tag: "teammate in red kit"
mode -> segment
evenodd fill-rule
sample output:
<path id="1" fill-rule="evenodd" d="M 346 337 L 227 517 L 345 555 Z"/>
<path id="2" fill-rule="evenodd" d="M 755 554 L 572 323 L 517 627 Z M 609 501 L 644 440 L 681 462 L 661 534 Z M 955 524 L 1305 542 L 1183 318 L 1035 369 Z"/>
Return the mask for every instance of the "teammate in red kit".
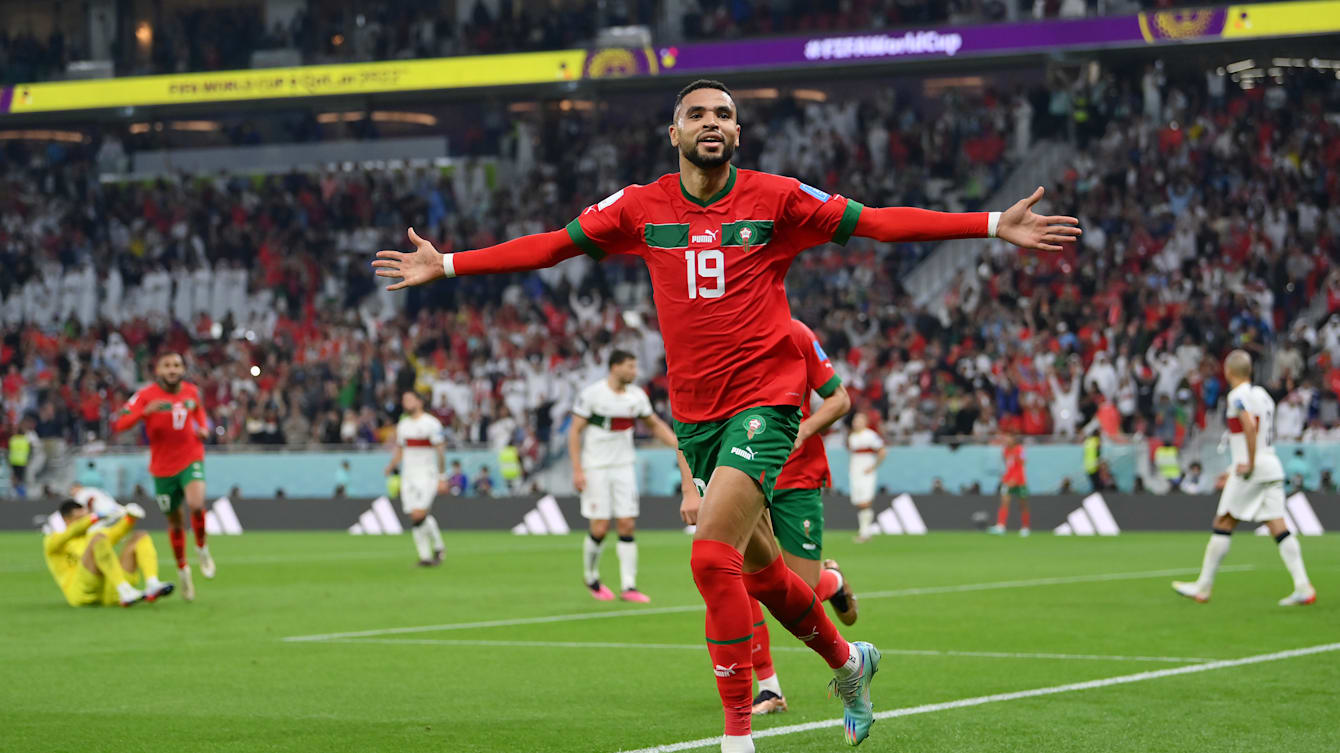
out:
<path id="1" fill-rule="evenodd" d="M 1011 500 L 1016 497 L 1019 503 L 1021 528 L 1020 535 L 1025 537 L 1030 535 L 1030 513 L 1026 480 L 1024 450 L 1017 434 L 1005 434 L 1005 444 L 1003 451 L 1005 470 L 1001 480 L 1001 503 L 998 509 L 996 524 L 989 529 L 990 533 L 999 535 L 1005 533 Z"/>
<path id="2" fill-rule="evenodd" d="M 807 383 L 801 405 L 802 419 L 792 452 L 777 480 L 770 508 L 772 526 L 781 548 L 783 561 L 814 590 L 818 600 L 830 602 L 842 623 L 853 625 L 857 617 L 857 601 L 835 560 L 822 560 L 824 520 L 822 489 L 832 484 L 822 435 L 824 431 L 848 412 L 851 405 L 850 397 L 814 333 L 803 322 L 792 319 L 791 338 L 804 355 Z M 752 714 L 757 715 L 786 711 L 787 704 L 772 662 L 769 632 L 758 601 L 751 599 L 754 628 L 752 660 L 759 691 L 753 702 Z M 817 410 L 811 411 L 811 392 L 823 399 Z"/>
<path id="3" fill-rule="evenodd" d="M 410 229 L 413 253 L 382 250 L 373 264 L 379 276 L 397 278 L 392 290 L 454 276 L 523 271 L 548 267 L 584 252 L 598 259 L 610 254 L 636 253 L 648 264 L 666 351 L 670 399 L 686 492 L 683 513 L 697 522 L 690 567 L 706 606 L 706 640 L 725 714 L 722 753 L 751 752 L 751 595 L 828 663 L 835 673 L 834 686 L 844 705 L 844 738 L 854 746 L 867 737 L 874 718 L 868 691 L 881 655 L 870 643 L 847 643 L 819 605 L 813 589 L 785 565 L 765 512 L 798 433 L 807 372 L 802 354 L 792 338 L 784 278 L 796 253 L 829 241 L 844 244 L 853 234 L 886 242 L 998 236 L 1023 247 L 1053 251 L 1080 234 L 1074 218 L 1038 216 L 1029 208 L 1043 197 L 1041 188 L 1006 211 L 953 214 L 906 208 L 872 209 L 781 176 L 735 168 L 730 162 L 741 133 L 735 103 L 728 89 L 717 81 L 697 81 L 680 90 L 668 131 L 670 144 L 679 150 L 680 171 L 646 185 L 626 187 L 585 210 L 563 230 L 527 236 L 484 249 L 444 255 Z"/>
<path id="4" fill-rule="evenodd" d="M 216 568 L 206 542 L 205 515 L 204 439 L 208 438 L 208 421 L 197 386 L 183 380 L 184 366 L 181 356 L 175 352 L 159 355 L 155 365 L 156 382 L 137 391 L 120 411 L 112 427 L 114 433 L 125 431 L 143 420 L 151 451 L 149 470 L 154 479 L 156 501 L 168 520 L 170 544 L 177 564 L 183 599 L 193 600 L 195 592 L 185 550 L 185 524 L 181 507 L 183 500 L 189 506 L 201 571 L 207 579 L 215 577 Z"/>

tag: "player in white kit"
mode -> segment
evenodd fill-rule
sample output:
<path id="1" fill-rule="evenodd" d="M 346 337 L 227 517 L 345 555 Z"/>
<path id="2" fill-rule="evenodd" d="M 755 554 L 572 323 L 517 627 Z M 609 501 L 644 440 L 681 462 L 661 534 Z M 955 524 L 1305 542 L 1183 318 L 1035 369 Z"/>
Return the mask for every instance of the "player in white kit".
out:
<path id="1" fill-rule="evenodd" d="M 401 472 L 400 494 L 403 510 L 411 519 L 411 532 L 419 558 L 418 565 L 423 567 L 441 565 L 444 553 L 444 544 L 437 521 L 430 513 L 432 503 L 436 495 L 446 493 L 444 438 L 443 427 L 438 419 L 425 411 L 423 398 L 414 391 L 405 391 L 402 396 L 403 413 L 396 427 L 396 443 L 392 458 L 385 471 L 389 477 L 399 465 Z"/>
<path id="2" fill-rule="evenodd" d="M 581 495 L 581 513 L 589 522 L 589 536 L 583 539 L 583 579 L 595 599 L 607 601 L 614 599 L 614 593 L 599 581 L 599 561 L 611 519 L 615 520 L 619 541 L 616 548 L 621 571 L 621 599 L 646 603 L 650 599 L 637 589 L 637 547 L 634 536 L 635 520 L 639 513 L 633 433 L 634 424 L 639 419 L 645 421 L 653 435 L 672 448 L 677 448 L 677 439 L 672 429 L 653 413 L 650 401 L 645 392 L 633 383 L 638 373 L 637 358 L 627 351 L 615 350 L 609 355 L 609 375 L 581 390 L 574 404 L 572 424 L 569 430 L 569 451 L 572 463 L 574 485 Z"/>
<path id="3" fill-rule="evenodd" d="M 1179 594 L 1203 603 L 1209 600 L 1215 574 L 1230 545 L 1230 537 L 1238 521 L 1263 522 L 1277 543 L 1280 555 L 1293 580 L 1294 592 L 1278 602 L 1282 607 L 1315 603 L 1316 593 L 1308 578 L 1297 538 L 1291 534 L 1284 519 L 1285 503 L 1282 465 L 1272 445 L 1275 403 L 1263 388 L 1251 384 L 1252 361 L 1244 350 L 1234 350 L 1225 360 L 1225 376 L 1231 389 L 1227 396 L 1227 418 L 1233 467 L 1224 486 L 1199 578 L 1194 582 L 1173 582 L 1173 588 Z"/>
<path id="4" fill-rule="evenodd" d="M 887 455 L 883 440 L 869 425 L 869 420 L 863 411 L 853 414 L 850 433 L 847 440 L 850 457 L 849 479 L 851 502 L 857 509 L 859 528 L 855 542 L 863 543 L 869 540 L 873 532 L 875 515 L 872 507 L 876 491 L 878 467 Z"/>

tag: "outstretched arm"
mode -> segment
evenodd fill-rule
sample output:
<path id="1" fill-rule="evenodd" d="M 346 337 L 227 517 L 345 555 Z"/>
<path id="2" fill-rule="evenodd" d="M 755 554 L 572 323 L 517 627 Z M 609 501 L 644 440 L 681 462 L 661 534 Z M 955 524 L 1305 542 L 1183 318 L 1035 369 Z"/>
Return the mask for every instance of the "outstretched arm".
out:
<path id="1" fill-rule="evenodd" d="M 1004 212 L 947 213 L 906 207 L 863 208 L 852 234 L 885 242 L 949 240 L 953 239 L 998 237 L 1022 248 L 1050 251 L 1062 251 L 1061 243 L 1073 241 L 1081 234 L 1076 218 L 1065 216 L 1040 216 L 1031 209 L 1044 196 L 1044 189 L 1040 187 L 1030 196 L 1021 200 Z"/>
<path id="2" fill-rule="evenodd" d="M 416 249 L 408 253 L 391 250 L 379 251 L 373 265 L 378 276 L 397 279 L 387 290 L 395 290 L 424 284 L 446 277 L 526 271 L 550 267 L 564 260 L 580 255 L 582 251 L 564 230 L 525 236 L 486 248 L 452 254 L 442 254 L 428 241 L 421 238 L 411 227 L 407 234 Z"/>

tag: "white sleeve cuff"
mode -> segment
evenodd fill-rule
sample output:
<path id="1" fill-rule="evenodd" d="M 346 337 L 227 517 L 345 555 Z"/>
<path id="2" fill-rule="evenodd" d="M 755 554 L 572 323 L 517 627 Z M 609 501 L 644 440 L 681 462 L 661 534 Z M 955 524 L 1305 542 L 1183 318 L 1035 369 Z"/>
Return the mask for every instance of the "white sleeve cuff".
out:
<path id="1" fill-rule="evenodd" d="M 988 234 L 987 238 L 993 238 L 997 237 L 997 230 L 1000 219 L 1002 213 L 998 211 L 988 212 L 988 226 L 987 230 Z"/>
<path id="2" fill-rule="evenodd" d="M 453 254 L 449 253 L 444 253 L 442 256 L 442 264 L 446 278 L 454 278 L 456 274 L 454 269 Z M 994 229 L 994 223 L 990 226 Z M 997 215 L 1000 213 L 993 213 Z"/>

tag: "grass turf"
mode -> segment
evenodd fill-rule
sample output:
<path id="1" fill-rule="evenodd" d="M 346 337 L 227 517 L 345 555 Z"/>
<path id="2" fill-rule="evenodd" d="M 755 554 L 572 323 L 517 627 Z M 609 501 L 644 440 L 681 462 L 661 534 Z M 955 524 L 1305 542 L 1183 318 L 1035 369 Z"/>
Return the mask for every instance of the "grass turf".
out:
<path id="1" fill-rule="evenodd" d="M 641 588 L 655 600 L 649 605 L 593 602 L 579 583 L 579 536 L 531 537 L 447 531 L 448 559 L 443 569 L 416 570 L 410 538 L 318 533 L 255 533 L 211 540 L 220 574 L 213 582 L 197 577 L 198 599 L 119 609 L 70 609 L 44 570 L 36 534 L 0 533 L 0 588 L 5 640 L 0 641 L 0 751 L 289 751 L 612 752 L 709 737 L 720 733 L 720 711 L 702 639 L 703 614 L 687 568 L 689 538 L 677 533 L 641 533 Z M 862 600 L 860 622 L 843 632 L 887 650 L 873 694 L 877 711 L 1172 668 L 1189 662 L 956 655 L 949 651 L 1230 659 L 1339 641 L 1340 537 L 1305 538 L 1302 549 L 1322 599 L 1309 609 L 1275 607 L 1291 586 L 1270 538 L 1236 535 L 1212 602 L 1203 606 L 1175 597 L 1167 581 L 1192 578 L 1206 539 L 1204 534 L 1124 534 L 1116 538 L 998 537 L 961 533 L 882 538 L 858 547 L 845 532 L 829 532 L 828 553 L 838 558 L 858 593 L 895 592 Z M 1334 751 L 1340 748 L 1340 652 L 879 721 L 863 751 Z M 773 622 L 774 659 L 792 711 L 757 720 L 756 730 L 840 717 L 841 707 L 824 693 L 830 671 Z M 555 616 L 625 613 L 629 616 L 395 633 L 333 641 L 284 642 L 283 637 Z M 805 753 L 843 748 L 840 727 L 758 739 L 758 750 Z M 1090 576 L 1114 579 L 936 592 L 934 587 Z M 657 644 L 665 647 L 521 645 L 531 643 Z M 617 559 L 605 553 L 605 581 L 617 583 Z M 165 573 L 171 574 L 164 536 L 156 534 Z M 1186 569 L 1185 576 L 1137 575 L 1165 569 Z"/>

